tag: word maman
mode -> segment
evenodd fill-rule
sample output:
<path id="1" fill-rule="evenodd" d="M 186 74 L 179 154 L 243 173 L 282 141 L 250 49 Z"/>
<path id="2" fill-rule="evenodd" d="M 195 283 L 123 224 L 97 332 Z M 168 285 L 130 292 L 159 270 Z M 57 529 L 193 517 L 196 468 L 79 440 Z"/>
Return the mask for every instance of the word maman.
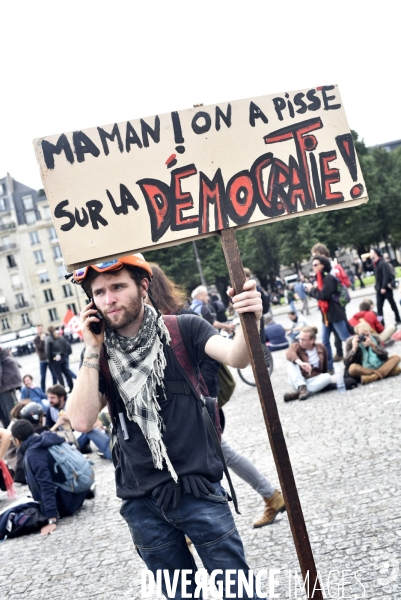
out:
<path id="1" fill-rule="evenodd" d="M 321 152 L 316 156 L 313 151 L 319 142 L 311 132 L 323 128 L 322 120 L 318 117 L 280 129 L 263 137 L 264 142 L 269 145 L 292 140 L 295 144 L 296 158 L 290 154 L 288 164 L 268 152 L 258 157 L 249 169 L 238 172 L 225 184 L 221 170 L 217 169 L 212 179 L 196 168 L 195 164 L 189 164 L 171 171 L 170 185 L 157 179 L 145 178 L 137 181 L 146 202 L 150 219 L 152 241 L 157 243 L 169 227 L 174 231 L 197 229 L 200 235 L 229 227 L 229 218 L 237 225 L 243 225 L 248 223 L 257 206 L 266 217 L 272 218 L 298 212 L 298 200 L 303 211 L 326 205 L 331 205 L 345 201 L 342 191 L 332 191 L 332 185 L 340 183 L 340 170 L 329 165 L 337 159 L 337 150 Z M 85 227 L 90 221 L 94 230 L 109 224 L 102 214 L 103 203 L 98 199 L 86 201 L 86 208 L 76 209 L 74 213 L 67 210 L 70 201 L 64 200 L 56 206 L 54 213 L 56 219 L 67 218 L 60 228 L 66 232 L 76 226 Z M 347 133 L 334 138 L 354 181 L 357 177 L 356 156 L 351 134 Z M 130 190 L 124 184 L 120 184 L 120 202 L 118 206 L 110 190 L 105 191 L 115 215 L 128 214 L 129 206 L 138 211 L 139 205 Z M 191 193 L 183 191 L 183 180 L 199 174 L 199 191 L 198 214 L 192 214 L 195 204 Z M 364 186 L 357 184 L 350 191 L 352 198 L 361 197 Z M 214 205 L 214 226 L 209 223 L 209 207 Z M 268 168 L 267 185 L 263 182 Z M 187 210 L 192 210 L 191 215 L 184 215 Z"/>

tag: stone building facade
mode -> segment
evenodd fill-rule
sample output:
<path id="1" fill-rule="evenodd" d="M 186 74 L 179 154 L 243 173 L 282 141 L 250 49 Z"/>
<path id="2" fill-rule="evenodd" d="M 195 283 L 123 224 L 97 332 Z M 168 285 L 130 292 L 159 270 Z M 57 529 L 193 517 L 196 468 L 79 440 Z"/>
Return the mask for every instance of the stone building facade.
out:
<path id="1" fill-rule="evenodd" d="M 16 338 L 22 338 L 32 333 L 31 326 L 40 323 L 46 328 L 50 325 L 59 326 L 69 308 L 77 315 L 85 303 L 85 295 L 80 287 L 70 283 L 65 277 L 66 273 L 56 232 L 52 223 L 49 205 L 44 194 L 16 181 L 9 174 L 0 181 L 0 344 Z"/>

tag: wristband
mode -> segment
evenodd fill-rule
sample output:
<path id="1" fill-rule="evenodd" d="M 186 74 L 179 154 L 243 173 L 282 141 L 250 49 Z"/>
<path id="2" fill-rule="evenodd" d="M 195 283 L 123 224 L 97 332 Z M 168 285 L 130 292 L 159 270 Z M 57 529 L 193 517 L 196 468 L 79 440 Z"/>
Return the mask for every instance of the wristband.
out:
<path id="1" fill-rule="evenodd" d="M 99 358 L 99 354 L 95 353 L 92 353 L 88 355 L 84 355 L 84 358 Z"/>
<path id="2" fill-rule="evenodd" d="M 49 519 L 48 520 L 48 524 L 51 525 L 55 524 L 56 526 L 57 522 L 57 519 L 51 519 L 53 518 Z"/>
<path id="3" fill-rule="evenodd" d="M 99 372 L 100 370 L 99 364 L 87 362 L 86 360 L 83 360 L 82 365 L 87 367 L 97 369 Z"/>

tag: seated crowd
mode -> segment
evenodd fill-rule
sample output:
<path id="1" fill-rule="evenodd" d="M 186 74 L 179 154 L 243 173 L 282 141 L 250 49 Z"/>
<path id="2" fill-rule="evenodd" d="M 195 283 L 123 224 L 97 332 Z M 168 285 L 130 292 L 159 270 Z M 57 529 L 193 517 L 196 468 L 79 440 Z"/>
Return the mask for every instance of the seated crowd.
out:
<path id="1" fill-rule="evenodd" d="M 62 470 L 58 467 L 50 448 L 57 446 L 63 448 L 63 444 L 74 448 L 78 456 L 92 452 L 90 441 L 98 448 L 98 454 L 103 458 L 111 460 L 110 418 L 106 412 L 102 411 L 93 429 L 85 434 L 73 430 L 65 412 L 67 401 L 67 392 L 61 384 L 52 385 L 44 395 L 41 388 L 35 388 L 32 377 L 27 375 L 22 378 L 25 385 L 21 393 L 22 400 L 16 403 L 10 412 L 10 422 L 7 428 L 0 428 L 0 480 L 8 479 L 23 485 L 27 484 L 32 496 L 40 505 L 41 514 L 49 521 L 40 530 L 44 536 L 56 530 L 58 518 L 74 514 L 82 505 L 85 499 L 94 497 L 94 483 L 87 489 L 78 492 L 70 490 Z M 7 490 L 12 489 L 9 484 Z"/>

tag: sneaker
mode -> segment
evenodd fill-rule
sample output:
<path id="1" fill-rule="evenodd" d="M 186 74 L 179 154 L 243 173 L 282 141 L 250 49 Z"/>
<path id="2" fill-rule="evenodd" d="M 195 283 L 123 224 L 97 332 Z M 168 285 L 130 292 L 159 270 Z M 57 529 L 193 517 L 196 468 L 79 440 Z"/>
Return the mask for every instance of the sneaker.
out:
<path id="1" fill-rule="evenodd" d="M 340 362 L 344 360 L 344 357 L 337 354 L 333 357 L 333 362 Z"/>

